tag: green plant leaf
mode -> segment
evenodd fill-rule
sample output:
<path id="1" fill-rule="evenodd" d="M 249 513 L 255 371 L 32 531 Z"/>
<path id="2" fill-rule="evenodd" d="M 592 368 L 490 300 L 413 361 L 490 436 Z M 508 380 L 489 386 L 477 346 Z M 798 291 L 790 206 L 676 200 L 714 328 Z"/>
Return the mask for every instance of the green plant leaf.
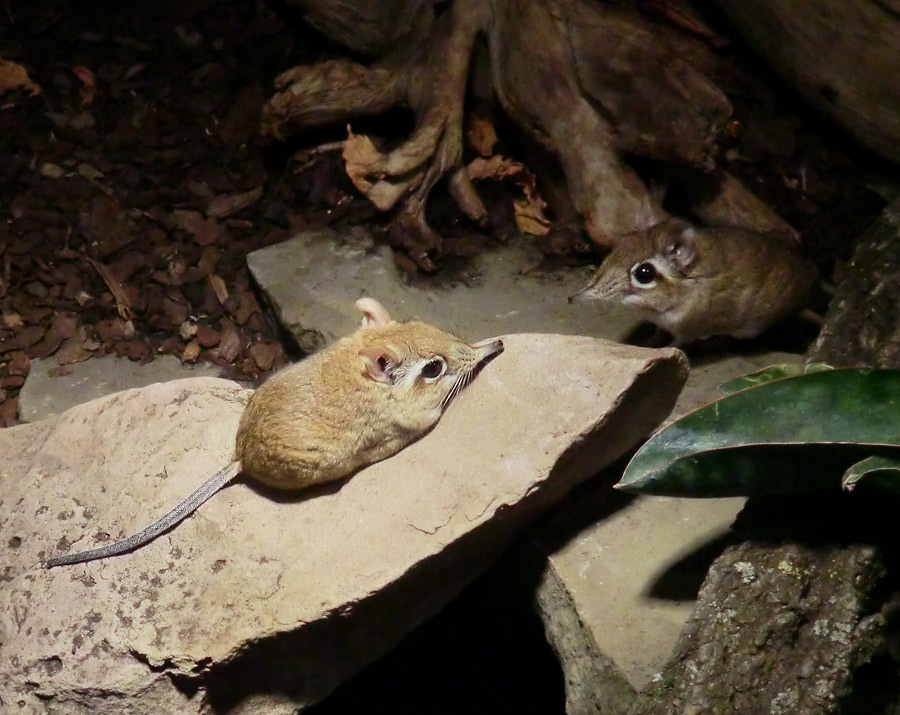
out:
<path id="1" fill-rule="evenodd" d="M 873 456 L 856 463 L 846 470 L 841 481 L 842 488 L 852 492 L 863 478 L 867 478 L 865 482 L 900 493 L 900 455 L 890 455 L 888 456 Z"/>
<path id="2" fill-rule="evenodd" d="M 774 380 L 833 369 L 830 365 L 823 363 L 800 364 L 796 363 L 787 363 L 768 366 L 756 372 L 743 375 L 718 386 L 718 392 L 724 396 L 734 392 L 756 386 Z"/>
<path id="3" fill-rule="evenodd" d="M 656 433 L 633 457 L 616 488 L 645 493 L 708 497 L 779 493 L 838 487 L 841 474 L 856 463 L 873 456 L 900 458 L 900 370 L 832 369 L 772 380 L 736 392 L 690 413 Z"/>

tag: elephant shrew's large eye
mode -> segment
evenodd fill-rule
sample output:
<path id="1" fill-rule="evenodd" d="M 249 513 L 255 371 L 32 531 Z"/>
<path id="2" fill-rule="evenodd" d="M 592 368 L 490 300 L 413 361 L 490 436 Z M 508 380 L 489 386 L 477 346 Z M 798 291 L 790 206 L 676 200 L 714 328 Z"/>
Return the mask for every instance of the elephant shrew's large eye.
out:
<path id="1" fill-rule="evenodd" d="M 657 277 L 657 269 L 649 262 L 644 262 L 635 266 L 632 270 L 632 276 L 635 282 L 643 286 L 647 286 L 653 283 Z"/>
<path id="2" fill-rule="evenodd" d="M 442 374 L 444 366 L 444 362 L 441 358 L 436 358 L 431 360 L 422 367 L 421 374 L 423 378 L 436 378 Z"/>

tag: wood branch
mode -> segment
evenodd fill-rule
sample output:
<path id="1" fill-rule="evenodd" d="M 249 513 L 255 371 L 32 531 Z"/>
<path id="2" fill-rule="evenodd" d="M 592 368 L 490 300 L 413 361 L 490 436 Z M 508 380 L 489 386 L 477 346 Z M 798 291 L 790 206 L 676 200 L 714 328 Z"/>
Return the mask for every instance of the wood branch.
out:
<path id="1" fill-rule="evenodd" d="M 404 246 L 414 242 L 410 232 L 422 231 L 418 254 L 440 251 L 440 238 L 428 228 L 423 212 L 432 188 L 444 176 L 461 176 L 464 102 L 476 39 L 485 34 L 493 89 L 513 120 L 558 157 L 576 210 L 583 216 L 590 238 L 604 246 L 614 245 L 619 236 L 667 217 L 635 173 L 620 157 L 626 151 L 707 167 L 716 151 L 716 140 L 731 107 L 704 72 L 715 66 L 714 56 L 696 38 L 653 24 L 632 8 L 573 0 L 456 0 L 437 16 L 432 3 L 411 1 L 405 9 L 418 20 L 395 34 L 392 49 L 371 66 L 336 61 L 290 70 L 278 79 L 279 92 L 264 109 L 264 130 L 275 136 L 328 122 L 350 122 L 354 116 L 379 113 L 399 104 L 412 108 L 416 128 L 407 140 L 388 153 L 367 150 L 363 159 L 350 152 L 355 184 L 383 209 L 399 204 Z M 317 9 L 312 2 L 294 1 L 336 40 L 346 42 L 345 29 L 376 8 L 366 1 L 354 9 L 334 0 Z M 486 214 L 471 187 L 456 182 L 452 194 L 474 222 L 484 221 Z M 386 18 L 399 10 L 396 2 L 385 6 L 375 34 L 385 47 Z"/>
<path id="2" fill-rule="evenodd" d="M 286 0 L 287 4 L 300 10 L 305 21 L 336 42 L 356 52 L 372 57 L 383 55 L 418 19 L 421 11 L 431 12 L 432 3 L 427 0 Z"/>
<path id="3" fill-rule="evenodd" d="M 760 56 L 811 104 L 846 128 L 865 146 L 894 162 L 900 162 L 900 56 L 900 5 L 894 0 L 862 0 L 858 2 L 823 1 L 812 3 L 798 3 L 791 0 L 770 0 L 764 3 L 753 3 L 742 0 L 716 0 L 718 4 Z"/>
<path id="4" fill-rule="evenodd" d="M 264 134 L 279 138 L 287 136 L 294 130 L 347 122 L 355 117 L 376 115 L 404 103 L 404 97 L 395 85 L 393 73 L 377 67 L 369 68 L 347 60 L 331 60 L 316 65 L 295 67 L 279 75 L 274 82 L 278 93 L 267 102 L 263 110 L 261 127 Z"/>
<path id="5" fill-rule="evenodd" d="M 717 190 L 710 196 L 704 200 L 694 202 L 691 206 L 691 213 L 708 225 L 724 225 L 741 226 L 761 233 L 774 235 L 796 245 L 800 243 L 800 237 L 796 230 L 782 218 L 770 207 L 751 192 L 733 176 L 725 171 L 718 178 Z"/>
<path id="6" fill-rule="evenodd" d="M 559 0 L 556 12 L 568 43 L 580 90 L 593 103 L 601 107 L 601 112 L 616 128 L 615 146 L 618 150 L 664 161 L 672 161 L 709 169 L 713 168 L 718 149 L 718 141 L 731 117 L 731 104 L 712 78 L 722 71 L 722 61 L 708 46 L 668 25 L 654 23 L 632 9 L 609 3 L 592 3 L 579 0 Z"/>

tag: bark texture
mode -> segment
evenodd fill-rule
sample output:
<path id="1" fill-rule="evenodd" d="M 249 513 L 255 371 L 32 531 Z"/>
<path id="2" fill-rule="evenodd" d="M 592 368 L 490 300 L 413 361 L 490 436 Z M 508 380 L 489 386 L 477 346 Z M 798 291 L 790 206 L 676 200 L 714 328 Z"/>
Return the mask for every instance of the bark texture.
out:
<path id="1" fill-rule="evenodd" d="M 433 186 L 445 176 L 455 202 L 474 222 L 484 225 L 488 217 L 463 160 L 465 103 L 497 103 L 525 134 L 558 159 L 572 204 L 583 219 L 588 234 L 599 246 L 613 246 L 620 236 L 658 222 L 667 216 L 624 158 L 627 153 L 711 171 L 715 164 L 718 141 L 731 116 L 731 105 L 713 80 L 720 62 L 708 43 L 671 25 L 655 22 L 628 4 L 566 0 L 456 0 L 448 5 L 412 0 L 387 3 L 379 20 L 357 33 L 357 23 L 378 10 L 369 2 L 350 9 L 346 3 L 293 0 L 310 22 L 337 41 L 378 59 L 367 66 L 346 59 L 293 68 L 276 79 L 277 93 L 264 108 L 263 131 L 277 138 L 322 124 L 342 124 L 395 107 L 410 108 L 416 123 L 411 135 L 396 146 L 386 147 L 376 138 L 349 136 L 342 151 L 350 179 L 381 210 L 397 212 L 390 240 L 428 271 L 442 244 L 425 219 L 425 207 Z M 728 215 L 731 221 L 759 230 L 790 229 L 737 182 L 731 181 L 727 208 L 706 207 L 710 215 Z"/>
<path id="2" fill-rule="evenodd" d="M 809 355 L 811 361 L 826 362 L 845 367 L 859 367 L 900 368 L 900 262 L 900 197 L 884 210 L 880 218 L 860 237 L 853 257 L 846 270 L 845 278 L 838 286 L 821 332 Z"/>
<path id="3" fill-rule="evenodd" d="M 890 712 L 897 684 L 884 634 L 885 618 L 873 594 L 885 583 L 885 567 L 879 545 L 889 541 L 890 535 L 878 532 L 879 524 L 889 525 L 892 510 L 872 499 L 838 496 L 751 500 L 738 520 L 737 531 L 747 541 L 730 547 L 713 564 L 699 594 L 697 607 L 684 629 L 668 666 L 639 697 L 630 715 L 760 713 L 787 715 Z M 867 679 L 867 673 L 884 676 L 874 683 Z"/>
<path id="4" fill-rule="evenodd" d="M 763 3 L 751 3 L 744 0 L 716 0 L 718 4 L 761 57 L 809 102 L 848 130 L 865 146 L 894 162 L 900 162 L 900 84 L 897 80 L 900 69 L 900 4 L 895 0 L 863 0 L 859 2 L 828 2 L 800 3 L 789 0 L 773 0 Z"/>

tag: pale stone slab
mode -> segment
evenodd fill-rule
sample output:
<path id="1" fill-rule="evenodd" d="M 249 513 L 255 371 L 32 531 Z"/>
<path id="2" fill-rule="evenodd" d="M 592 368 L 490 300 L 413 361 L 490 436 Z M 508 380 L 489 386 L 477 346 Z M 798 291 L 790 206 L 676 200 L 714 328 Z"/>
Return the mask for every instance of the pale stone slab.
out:
<path id="1" fill-rule="evenodd" d="M 205 363 L 189 367 L 173 355 L 158 355 L 150 363 L 142 364 L 114 355 L 108 355 L 67 366 L 66 374 L 55 376 L 50 372 L 60 367 L 55 358 L 38 359 L 32 360 L 31 369 L 19 395 L 18 415 L 21 422 L 33 422 L 55 414 L 59 414 L 76 405 L 121 390 L 145 386 L 158 382 L 189 377 L 220 376 L 221 368 Z"/>
<path id="2" fill-rule="evenodd" d="M 630 496 L 612 492 L 611 487 L 621 470 L 583 489 L 576 500 L 568 500 L 535 539 L 535 548 L 546 556 L 536 599 L 549 639 L 560 658 L 566 679 L 568 715 L 594 714 L 617 715 L 629 712 L 632 693 L 643 688 L 665 663 L 695 603 L 694 597 L 712 557 L 704 552 L 719 549 L 745 499 L 688 499 Z M 669 421 L 719 397 L 718 384 L 776 363 L 799 363 L 803 356 L 787 353 L 765 353 L 757 355 L 708 358 L 693 367 Z"/>
<path id="3" fill-rule="evenodd" d="M 638 324 L 632 313 L 621 307 L 601 307 L 593 302 L 569 304 L 566 299 L 586 285 L 593 271 L 591 267 L 563 268 L 552 271 L 534 271 L 542 256 L 538 249 L 521 241 L 498 247 L 467 261 L 463 273 L 449 280 L 439 275 L 418 281 L 398 268 L 388 247 L 377 245 L 365 229 L 356 228 L 341 235 L 329 229 L 303 233 L 291 240 L 250 253 L 247 258 L 249 270 L 272 305 L 280 323 L 292 332 L 303 350 L 311 351 L 355 329 L 357 321 L 345 308 L 363 295 L 375 296 L 397 316 L 410 316 L 439 325 L 466 338 L 476 335 L 528 332 L 580 335 L 621 340 Z"/>
<path id="4" fill-rule="evenodd" d="M 289 713 L 319 699 L 449 601 L 465 583 L 489 565 L 536 516 L 633 445 L 668 413 L 686 377 L 684 355 L 676 350 L 645 350 L 582 337 L 525 334 L 505 336 L 506 349 L 451 406 L 432 433 L 394 457 L 364 470 L 341 485 L 292 498 L 257 492 L 244 482 L 229 486 L 177 528 L 131 555 L 46 571 L 38 563 L 70 542 L 79 550 L 95 545 L 97 534 L 130 534 L 172 506 L 230 458 L 238 418 L 248 393 L 232 382 L 211 378 L 176 381 L 110 395 L 40 422 L 0 431 L 0 575 L 0 701 L 23 713 L 177 715 L 212 710 L 233 713 Z"/>

